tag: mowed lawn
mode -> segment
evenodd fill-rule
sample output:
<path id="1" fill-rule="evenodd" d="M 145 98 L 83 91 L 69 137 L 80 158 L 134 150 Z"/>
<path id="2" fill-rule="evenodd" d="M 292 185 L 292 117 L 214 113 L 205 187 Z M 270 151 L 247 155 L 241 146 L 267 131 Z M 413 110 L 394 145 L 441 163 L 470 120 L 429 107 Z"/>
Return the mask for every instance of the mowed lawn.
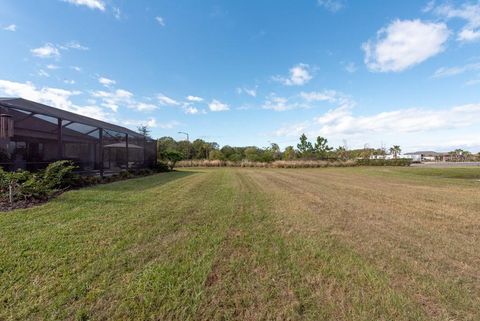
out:
<path id="1" fill-rule="evenodd" d="M 29 209 L 0 214 L 0 320 L 354 320 L 480 320 L 480 169 L 355 168 L 319 169 L 197 169 L 168 173 L 68 192 L 48 204 Z"/>

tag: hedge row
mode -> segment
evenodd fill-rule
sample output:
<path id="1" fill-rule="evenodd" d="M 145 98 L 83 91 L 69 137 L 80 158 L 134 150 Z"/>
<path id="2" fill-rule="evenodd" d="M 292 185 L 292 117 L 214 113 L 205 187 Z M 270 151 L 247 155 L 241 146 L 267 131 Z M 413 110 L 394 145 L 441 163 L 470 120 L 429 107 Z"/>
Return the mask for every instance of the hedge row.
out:
<path id="1" fill-rule="evenodd" d="M 412 160 L 406 159 L 378 160 L 362 159 L 357 160 L 349 160 L 345 161 L 337 160 L 333 161 L 313 160 L 295 160 L 285 161 L 281 160 L 272 162 L 262 162 L 242 161 L 238 162 L 215 160 L 184 160 L 177 163 L 175 167 L 248 167 L 271 168 L 312 168 L 335 167 L 373 166 L 409 166 Z"/>

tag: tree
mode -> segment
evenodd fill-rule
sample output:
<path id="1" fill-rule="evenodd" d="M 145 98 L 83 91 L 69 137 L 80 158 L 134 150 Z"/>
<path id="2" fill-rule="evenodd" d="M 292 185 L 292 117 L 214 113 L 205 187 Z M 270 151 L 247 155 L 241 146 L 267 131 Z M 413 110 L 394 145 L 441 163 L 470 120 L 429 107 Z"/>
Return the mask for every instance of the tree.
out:
<path id="1" fill-rule="evenodd" d="M 152 137 L 150 136 L 150 132 L 151 132 L 147 125 L 141 125 L 137 127 L 137 131 L 144 136 L 148 138 Z"/>
<path id="2" fill-rule="evenodd" d="M 300 143 L 296 145 L 302 157 L 306 157 L 311 156 L 311 155 L 313 151 L 313 147 L 311 143 L 308 140 L 307 136 L 304 134 L 302 134 L 300 138 Z"/>
<path id="3" fill-rule="evenodd" d="M 326 158 L 328 152 L 334 149 L 328 145 L 328 141 L 327 139 L 320 136 L 318 136 L 314 148 L 314 153 L 315 153 L 321 158 Z"/>
<path id="4" fill-rule="evenodd" d="M 163 159 L 163 154 L 168 150 L 177 150 L 177 142 L 171 137 L 169 137 L 165 136 L 167 137 L 162 137 L 157 140 L 157 145 L 158 159 Z"/>
<path id="5" fill-rule="evenodd" d="M 390 148 L 390 153 L 394 156 L 395 160 L 401 152 L 401 149 L 399 145 L 395 145 Z"/>
<path id="6" fill-rule="evenodd" d="M 455 157 L 455 161 L 461 161 L 465 159 L 470 153 L 462 149 L 456 149 L 452 152 L 449 153 L 451 154 Z"/>
<path id="7" fill-rule="evenodd" d="M 244 152 L 245 154 L 245 158 L 250 161 L 258 161 L 260 160 L 260 156 L 257 147 L 247 147 Z"/>
<path id="8" fill-rule="evenodd" d="M 336 157 L 342 160 L 344 160 L 348 159 L 348 153 L 345 147 L 343 146 L 339 146 L 335 151 Z"/>
<path id="9" fill-rule="evenodd" d="M 192 144 L 192 157 L 195 159 L 208 159 L 209 151 L 209 144 L 203 140 L 201 139 L 196 139 Z"/>
<path id="10" fill-rule="evenodd" d="M 185 159 L 192 159 L 192 154 L 193 150 L 192 147 L 192 143 L 189 143 L 191 142 L 187 140 L 184 140 L 177 142 L 177 150 L 182 153 L 183 153 Z"/>
<path id="11" fill-rule="evenodd" d="M 267 147 L 264 152 L 264 157 L 263 157 L 266 161 L 270 161 L 277 160 L 281 159 L 281 151 L 279 145 L 275 143 L 271 143 L 270 146 L 271 147 Z"/>
<path id="12" fill-rule="evenodd" d="M 292 160 L 296 158 L 296 154 L 295 150 L 293 146 L 287 146 L 285 149 L 284 154 L 283 156 L 284 160 Z"/>
<path id="13" fill-rule="evenodd" d="M 170 170 L 173 170 L 177 162 L 182 160 L 183 158 L 183 154 L 175 150 L 172 150 L 170 149 L 163 153 L 163 160 L 164 158 L 167 162 L 167 166 L 168 166 Z"/>
<path id="14" fill-rule="evenodd" d="M 225 158 L 229 159 L 231 156 L 231 155 L 235 154 L 235 149 L 232 147 L 228 145 L 224 145 L 220 150 L 223 154 L 225 157 Z"/>
<path id="15" fill-rule="evenodd" d="M 225 160 L 225 157 L 221 151 L 219 150 L 213 149 L 215 150 L 211 150 L 209 154 L 209 159 L 212 160 Z"/>

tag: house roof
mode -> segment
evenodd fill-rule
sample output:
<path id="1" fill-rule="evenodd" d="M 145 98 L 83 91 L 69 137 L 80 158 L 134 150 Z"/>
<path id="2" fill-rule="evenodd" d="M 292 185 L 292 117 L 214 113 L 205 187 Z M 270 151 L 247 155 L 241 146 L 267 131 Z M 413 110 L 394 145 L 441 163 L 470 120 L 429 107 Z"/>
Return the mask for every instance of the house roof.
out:
<path id="1" fill-rule="evenodd" d="M 143 135 L 124 127 L 102 121 L 89 117 L 53 107 L 32 101 L 21 98 L 0 98 L 0 107 L 13 108 L 33 113 L 40 114 L 78 123 L 114 131 L 127 134 L 134 137 L 143 137 Z"/>

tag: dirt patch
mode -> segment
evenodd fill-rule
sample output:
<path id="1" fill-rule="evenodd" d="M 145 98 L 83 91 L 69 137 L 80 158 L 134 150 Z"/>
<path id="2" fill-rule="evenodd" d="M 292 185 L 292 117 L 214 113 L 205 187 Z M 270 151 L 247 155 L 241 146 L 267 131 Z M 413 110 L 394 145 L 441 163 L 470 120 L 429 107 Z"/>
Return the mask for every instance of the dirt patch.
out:
<path id="1" fill-rule="evenodd" d="M 0 202 L 0 212 L 6 212 L 18 209 L 24 209 L 29 208 L 43 204 L 52 199 L 50 197 L 49 199 L 39 200 L 38 199 L 22 200 L 13 202 L 12 204 L 8 202 Z"/>

